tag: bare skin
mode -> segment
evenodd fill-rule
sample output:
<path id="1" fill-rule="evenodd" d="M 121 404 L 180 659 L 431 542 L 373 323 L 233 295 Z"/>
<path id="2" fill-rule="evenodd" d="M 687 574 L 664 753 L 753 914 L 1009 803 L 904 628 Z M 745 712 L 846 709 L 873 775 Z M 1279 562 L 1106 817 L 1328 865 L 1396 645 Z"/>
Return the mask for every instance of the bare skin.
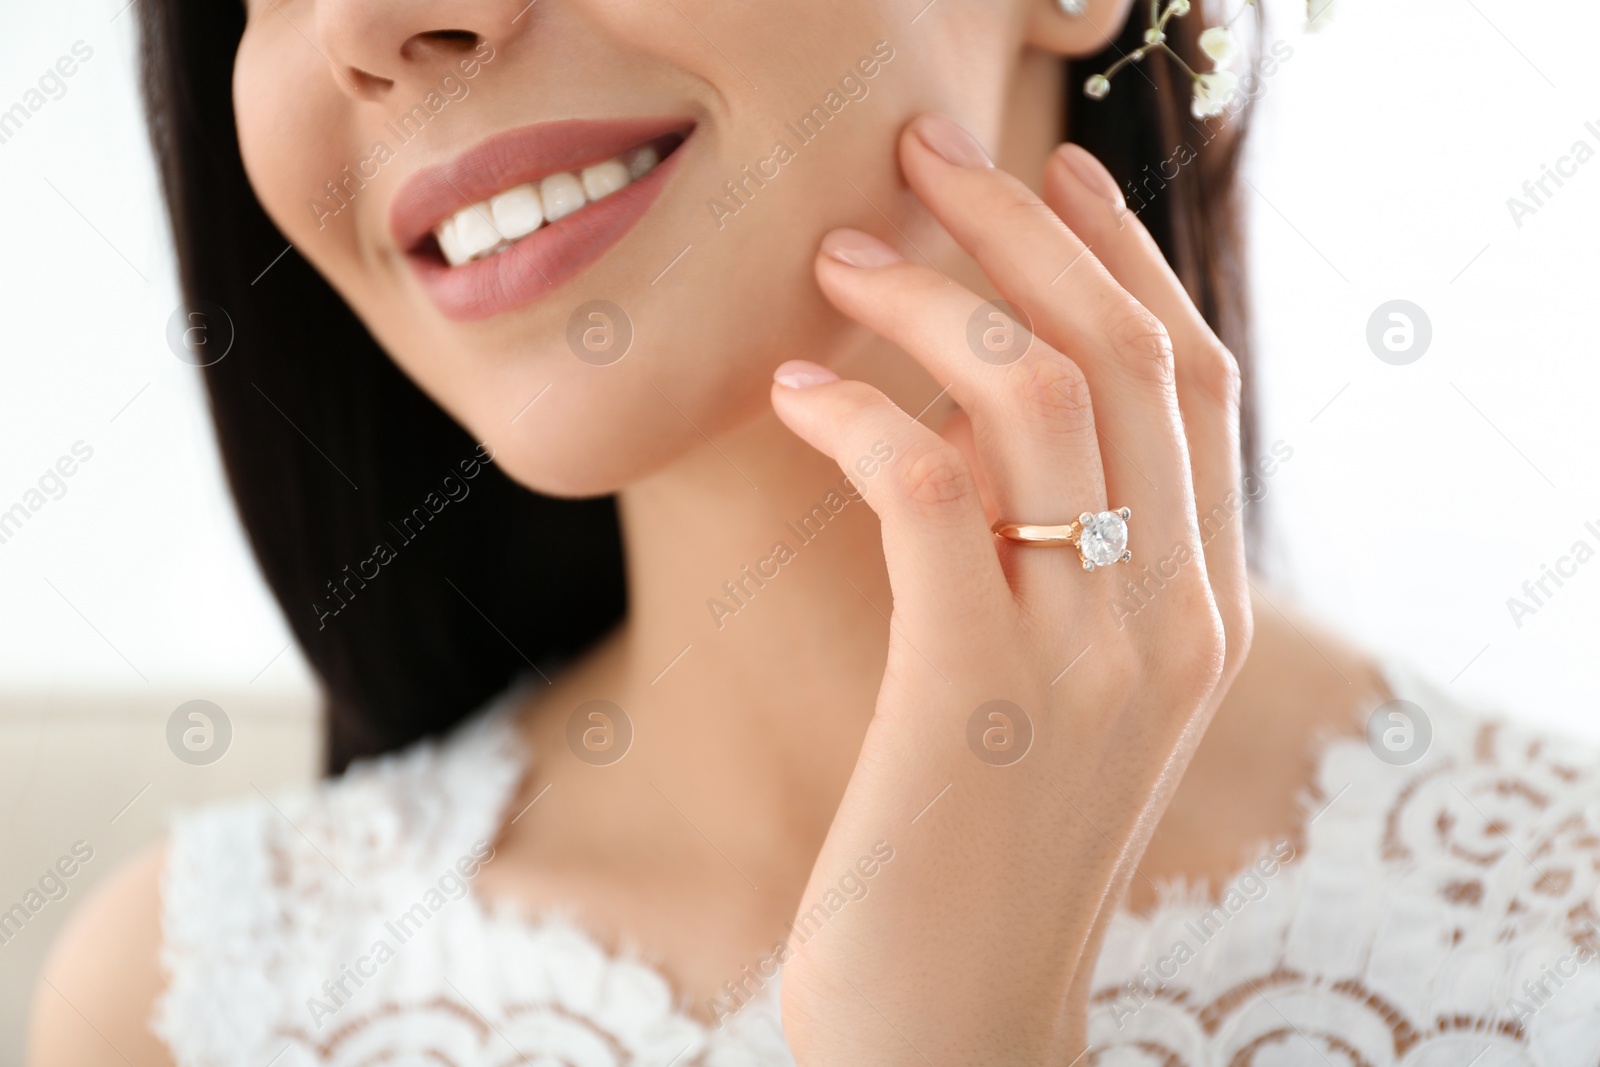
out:
<path id="1" fill-rule="evenodd" d="M 896 1061 L 907 1051 L 873 1022 L 840 1026 L 860 1005 L 840 988 L 856 979 L 875 992 L 896 965 L 912 975 L 898 995 L 924 1000 L 937 1047 L 1014 1062 L 1078 1048 L 1080 1002 L 1106 915 L 1120 902 L 1148 909 L 1158 880 L 1180 878 L 1220 885 L 1263 843 L 1296 836 L 1316 737 L 1350 729 L 1383 683 L 1359 653 L 1249 592 L 1238 521 L 1203 546 L 1187 521 L 1237 484 L 1224 388 L 1195 399 L 1195 366 L 1226 367 L 1226 356 L 1137 248 L 1091 242 L 1108 267 L 1074 295 L 1159 317 L 1164 342 L 1143 355 L 1177 364 L 1138 387 L 1119 377 L 1120 345 L 1089 330 L 1077 338 L 1098 429 L 1136 452 L 1153 475 L 1142 488 L 1091 433 L 1065 434 L 1021 394 L 989 393 L 910 339 L 886 340 L 872 307 L 906 300 L 903 322 L 932 317 L 958 286 L 990 294 L 1028 250 L 983 255 L 964 205 L 1010 222 L 1022 216 L 978 201 L 1027 189 L 1087 234 L 1099 211 L 1059 168 L 1059 56 L 1098 48 L 1045 5 L 1016 2 L 1014 24 L 1030 46 L 990 91 L 1009 121 L 987 132 L 999 170 L 944 171 L 895 125 L 855 131 L 886 183 L 898 160 L 922 204 L 912 232 L 948 286 L 901 265 L 869 277 L 807 248 L 755 273 L 796 284 L 796 350 L 847 380 L 760 398 L 776 354 L 732 348 L 720 333 L 690 347 L 723 357 L 668 384 L 718 443 L 709 448 L 670 411 L 609 421 L 577 403 L 568 413 L 605 432 L 524 422 L 552 440 L 506 440 L 499 402 L 535 393 L 537 382 L 507 383 L 473 364 L 425 361 L 459 339 L 440 322 L 407 323 L 418 303 L 350 249 L 309 239 L 307 255 L 375 323 L 400 364 L 468 427 L 497 444 L 508 470 L 534 488 L 620 491 L 633 604 L 625 627 L 535 695 L 522 720 L 534 761 L 476 893 L 538 909 L 570 906 L 602 942 L 641 944 L 700 1007 L 744 967 L 769 953 L 800 906 L 855 858 L 875 828 L 899 850 L 894 874 L 961 864 L 964 821 L 980 844 L 1006 828 L 1006 797 L 912 781 L 906 773 L 868 782 L 884 757 L 911 753 L 913 712 L 941 700 L 931 674 L 979 692 L 1027 677 L 1041 723 L 1076 725 L 1107 759 L 1076 761 L 1073 745 L 1043 746 L 1029 764 L 1071 776 L 1126 760 L 1127 773 L 1084 783 L 1094 796 L 1128 790 L 1088 826 L 1064 809 L 1040 840 L 1043 862 L 1018 870 L 1018 900 L 1059 906 L 1063 964 L 1020 1010 L 1005 1045 L 985 1043 L 984 1012 L 939 978 L 952 949 L 939 945 L 928 969 L 904 956 L 905 922 L 958 930 L 986 901 L 942 899 L 935 890 L 884 880 L 850 917 L 853 960 L 824 944 L 786 969 L 785 1027 L 806 1065 Z M 169 1063 L 145 1024 L 157 993 L 159 848 L 132 865 L 85 906 L 53 957 L 36 1003 L 31 1064 Z M 909 519 L 889 477 L 874 481 L 735 616 L 708 632 L 705 604 L 830 491 L 882 426 L 900 457 L 948 446 L 969 468 L 973 492 L 934 494 L 964 512 Z M 1136 509 L 1134 548 L 1150 556 L 1191 540 L 1196 566 L 1123 628 L 1106 609 L 1107 575 L 1084 575 L 1062 550 L 994 548 L 984 527 L 996 515 L 1051 523 L 1148 493 Z M 566 750 L 567 715 L 594 697 L 621 705 L 636 731 L 632 751 L 613 766 L 589 767 Z M 251 136 L 251 109 L 272 107 L 267 91 L 242 94 L 247 163 L 268 210 L 300 211 L 303 183 L 278 180 L 274 145 Z M 938 585 L 964 565 L 955 542 L 907 550 L 920 536 L 960 529 L 991 555 L 970 598 L 943 596 Z M 1001 631 L 1002 601 L 1013 596 L 1058 639 L 963 655 Z M 241 51 L 239 82 L 251 86 L 289 32 L 272 20 Z M 589 468 L 553 469 L 556 437 L 605 453 Z M 1059 471 L 1078 507 L 1039 496 Z M 551 6 L 551 34 L 588 5 Z M 1090 707 L 1129 729 L 1099 737 Z M 885 110 L 929 103 L 930 92 L 894 99 Z M 501 40 L 502 69 L 519 69 L 514 44 Z M 744 264 L 737 234 L 717 253 Z M 877 390 L 921 423 L 876 405 Z M 1066 324 L 1040 338 L 1064 349 Z M 807 195 L 799 180 L 772 196 Z M 1116 4 L 1094 22 L 1117 25 Z M 327 74 L 312 60 L 301 81 Z M 1045 226 L 1048 241 L 1077 239 Z M 940 796 L 926 820 L 909 818 Z"/>

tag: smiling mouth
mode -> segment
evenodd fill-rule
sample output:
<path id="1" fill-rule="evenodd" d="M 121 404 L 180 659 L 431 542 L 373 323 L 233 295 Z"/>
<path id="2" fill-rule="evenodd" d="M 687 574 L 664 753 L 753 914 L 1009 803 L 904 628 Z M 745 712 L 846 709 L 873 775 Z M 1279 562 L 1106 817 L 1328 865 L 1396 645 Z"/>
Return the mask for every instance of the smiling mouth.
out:
<path id="1" fill-rule="evenodd" d="M 648 176 L 685 141 L 683 134 L 669 134 L 596 164 L 576 170 L 563 170 L 513 187 L 463 208 L 432 229 L 430 249 L 426 238 L 415 253 L 435 253 L 453 268 L 510 250 L 521 239 L 567 217 L 581 214 L 590 206 Z"/>
<path id="2" fill-rule="evenodd" d="M 400 188 L 390 209 L 390 231 L 425 291 L 449 319 L 480 320 L 531 303 L 581 272 L 630 231 L 655 201 L 694 130 L 694 122 L 680 119 L 569 120 L 509 131 L 472 148 L 450 163 L 418 172 Z"/>

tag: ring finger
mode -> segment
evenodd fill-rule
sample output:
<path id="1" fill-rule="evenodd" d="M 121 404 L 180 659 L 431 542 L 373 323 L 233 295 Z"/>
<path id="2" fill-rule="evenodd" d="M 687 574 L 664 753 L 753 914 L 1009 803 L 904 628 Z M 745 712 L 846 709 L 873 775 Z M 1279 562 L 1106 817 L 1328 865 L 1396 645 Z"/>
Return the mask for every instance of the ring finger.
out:
<path id="1" fill-rule="evenodd" d="M 1106 507 L 1106 485 L 1087 382 L 1079 368 L 993 304 L 924 266 L 910 264 L 877 238 L 855 230 L 836 230 L 824 240 L 816 269 L 823 291 L 838 308 L 910 353 L 943 384 L 970 418 L 981 474 L 1002 520 L 1044 525 L 1060 525 Z M 1001 554 L 1014 581 L 1026 584 L 1036 575 L 1059 574 L 1063 560 L 1079 567 L 1077 554 L 1070 549 L 1050 551 L 1009 546 Z"/>

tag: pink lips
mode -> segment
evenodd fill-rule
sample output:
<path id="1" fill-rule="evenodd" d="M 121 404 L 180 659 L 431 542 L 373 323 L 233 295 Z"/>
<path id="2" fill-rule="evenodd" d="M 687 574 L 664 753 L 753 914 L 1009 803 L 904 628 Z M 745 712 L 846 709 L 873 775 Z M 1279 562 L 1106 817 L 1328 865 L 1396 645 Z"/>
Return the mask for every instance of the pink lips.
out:
<path id="1" fill-rule="evenodd" d="M 569 216 L 529 234 L 503 252 L 456 267 L 449 267 L 431 239 L 432 229 L 455 212 L 511 188 L 561 171 L 574 171 L 608 159 L 653 140 L 675 134 L 687 138 L 694 126 L 691 120 L 672 118 L 604 121 L 569 120 L 526 127 L 495 136 L 448 163 L 419 171 L 402 185 L 390 208 L 390 229 L 397 246 L 404 251 L 424 289 L 446 316 L 459 321 L 481 320 L 533 302 L 584 270 L 631 230 L 659 195 L 681 155 L 681 144 L 645 177 Z"/>

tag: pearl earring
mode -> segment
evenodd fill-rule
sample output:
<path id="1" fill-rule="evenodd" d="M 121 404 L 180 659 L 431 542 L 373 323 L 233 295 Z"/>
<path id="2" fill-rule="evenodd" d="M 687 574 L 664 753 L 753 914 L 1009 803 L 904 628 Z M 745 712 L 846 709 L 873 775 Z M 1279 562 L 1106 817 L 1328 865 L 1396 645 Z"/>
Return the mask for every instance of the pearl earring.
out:
<path id="1" fill-rule="evenodd" d="M 1057 0 L 1057 6 L 1063 14 L 1072 17 L 1080 17 L 1084 15 L 1088 6 L 1088 0 Z"/>

